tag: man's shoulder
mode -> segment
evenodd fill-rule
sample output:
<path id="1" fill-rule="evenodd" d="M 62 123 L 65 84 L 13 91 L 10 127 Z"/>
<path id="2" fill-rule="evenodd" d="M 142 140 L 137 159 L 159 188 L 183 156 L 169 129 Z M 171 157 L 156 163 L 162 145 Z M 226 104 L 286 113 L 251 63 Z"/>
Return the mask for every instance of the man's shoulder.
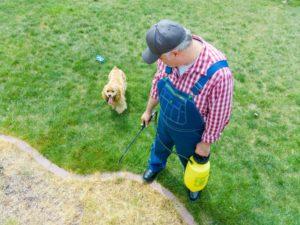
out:
<path id="1" fill-rule="evenodd" d="M 221 81 L 230 80 L 232 79 L 232 74 L 228 64 L 227 58 L 224 53 L 219 50 L 212 45 L 208 43 L 208 57 L 207 55 L 208 61 L 206 70 L 206 74 L 210 68 L 217 63 L 221 61 L 225 61 L 227 62 L 227 66 L 223 66 L 219 69 L 217 70 L 213 76 L 214 79 L 213 79 L 215 83 L 217 83 Z"/>
<path id="2" fill-rule="evenodd" d="M 216 48 L 216 47 L 209 43 L 206 43 L 207 47 L 207 49 L 208 55 L 212 63 L 215 63 L 219 61 L 226 60 L 227 60 L 227 59 L 224 53 L 220 50 Z"/>
<path id="3" fill-rule="evenodd" d="M 202 53 L 200 53 L 199 57 L 195 64 L 195 71 L 200 72 L 200 74 L 205 75 L 208 69 L 215 63 L 219 61 L 226 60 L 227 60 L 225 54 L 218 49 L 213 45 L 201 37 L 197 35 L 193 35 L 193 39 L 198 41 L 201 42 L 201 43 L 203 47 Z"/>
<path id="4" fill-rule="evenodd" d="M 226 56 L 225 55 L 221 50 L 216 47 L 211 43 L 205 40 L 205 39 L 198 35 L 193 35 L 193 39 L 200 41 L 203 45 L 206 51 L 208 59 L 213 63 L 218 62 L 216 61 L 226 60 Z"/>

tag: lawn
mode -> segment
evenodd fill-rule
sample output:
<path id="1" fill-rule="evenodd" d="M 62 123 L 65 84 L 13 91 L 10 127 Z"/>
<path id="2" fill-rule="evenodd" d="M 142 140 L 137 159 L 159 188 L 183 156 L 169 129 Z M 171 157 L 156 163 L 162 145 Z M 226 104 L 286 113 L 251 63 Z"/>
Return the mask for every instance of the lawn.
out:
<path id="1" fill-rule="evenodd" d="M 210 180 L 201 200 L 195 204 L 188 203 L 182 179 L 183 171 L 175 155 L 170 158 L 167 169 L 159 176 L 158 181 L 173 192 L 186 206 L 200 224 L 300 224 L 300 183 L 299 179 L 300 157 L 300 27 L 300 1 L 270 1 L 266 0 L 240 1 L 236 0 L 220 1 L 189 0 L 185 1 L 89 0 L 84 1 L 32 0 L 0 1 L 0 132 L 20 138 L 28 142 L 53 162 L 66 169 L 83 174 L 105 171 L 126 170 L 141 174 L 147 164 L 149 150 L 154 134 L 153 125 L 144 132 L 130 151 L 122 165 L 116 164 L 121 153 L 139 129 L 140 117 L 145 108 L 155 68 L 142 62 L 141 53 L 145 47 L 145 32 L 153 24 L 164 17 L 180 22 L 220 49 L 226 54 L 235 79 L 234 106 L 231 122 L 218 142 L 212 148 Z M 107 80 L 107 75 L 115 64 L 126 72 L 128 83 L 127 97 L 129 109 L 121 116 L 112 111 L 100 97 L 101 90 Z M 101 65 L 94 60 L 97 54 L 103 55 L 107 61 Z"/>

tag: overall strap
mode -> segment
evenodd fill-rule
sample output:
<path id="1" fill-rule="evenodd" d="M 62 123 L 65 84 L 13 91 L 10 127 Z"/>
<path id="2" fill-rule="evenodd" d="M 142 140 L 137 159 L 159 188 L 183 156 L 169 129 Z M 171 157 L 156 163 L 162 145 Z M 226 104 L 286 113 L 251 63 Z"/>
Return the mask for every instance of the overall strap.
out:
<path id="1" fill-rule="evenodd" d="M 201 76 L 200 78 L 191 89 L 191 91 L 194 93 L 192 94 L 198 95 L 199 92 L 211 78 L 217 71 L 225 67 L 228 67 L 228 64 L 226 60 L 222 60 L 215 63 L 210 66 L 206 73 L 206 76 Z"/>

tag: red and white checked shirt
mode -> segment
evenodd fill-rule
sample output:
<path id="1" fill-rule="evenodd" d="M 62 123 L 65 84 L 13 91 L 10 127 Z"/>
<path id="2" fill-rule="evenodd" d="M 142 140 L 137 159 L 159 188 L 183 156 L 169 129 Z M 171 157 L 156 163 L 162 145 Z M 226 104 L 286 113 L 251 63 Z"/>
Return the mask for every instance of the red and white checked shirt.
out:
<path id="1" fill-rule="evenodd" d="M 229 123 L 232 106 L 233 92 L 233 77 L 230 69 L 228 67 L 218 70 L 199 93 L 198 95 L 194 95 L 194 101 L 206 124 L 205 130 L 202 136 L 202 141 L 206 143 L 212 143 L 219 139 L 224 127 Z M 224 54 L 198 36 L 193 35 L 193 39 L 202 42 L 203 48 L 195 62 L 184 74 L 180 75 L 177 68 L 173 68 L 172 74 L 169 74 L 169 79 L 176 88 L 183 92 L 193 95 L 191 89 L 199 79 L 201 76 L 205 76 L 208 68 L 214 63 L 221 60 L 226 60 Z M 159 59 L 157 62 L 157 71 L 152 82 L 152 86 L 150 96 L 155 99 L 158 99 L 158 93 L 157 84 L 160 79 L 167 76 L 165 69 L 166 65 Z"/>

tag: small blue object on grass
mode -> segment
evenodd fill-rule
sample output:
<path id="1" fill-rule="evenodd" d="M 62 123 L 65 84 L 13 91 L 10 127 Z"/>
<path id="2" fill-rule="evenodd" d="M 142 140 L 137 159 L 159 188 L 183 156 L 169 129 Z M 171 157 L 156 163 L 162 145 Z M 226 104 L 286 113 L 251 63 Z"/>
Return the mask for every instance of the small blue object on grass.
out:
<path id="1" fill-rule="evenodd" d="M 100 62 L 98 63 L 103 63 L 105 61 L 104 57 L 100 56 L 102 55 L 97 55 L 96 57 L 96 61 Z"/>

